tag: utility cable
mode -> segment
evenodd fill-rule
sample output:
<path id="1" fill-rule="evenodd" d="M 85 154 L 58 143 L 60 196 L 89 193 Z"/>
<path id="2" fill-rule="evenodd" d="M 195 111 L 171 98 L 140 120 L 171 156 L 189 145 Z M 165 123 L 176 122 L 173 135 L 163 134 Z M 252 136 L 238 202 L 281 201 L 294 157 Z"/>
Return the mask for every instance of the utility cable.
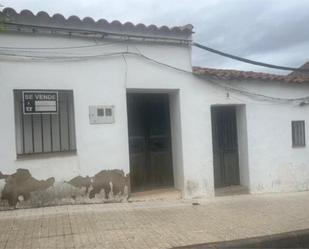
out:
<path id="1" fill-rule="evenodd" d="M 35 59 L 39 61 L 44 60 L 50 60 L 54 59 L 59 60 L 81 60 L 99 58 L 109 57 L 116 56 L 134 56 L 139 57 L 151 62 L 168 68 L 180 72 L 192 75 L 194 75 L 191 71 L 183 69 L 161 62 L 155 59 L 149 57 L 140 53 L 125 51 L 127 52 L 118 52 L 102 54 L 95 55 L 79 56 L 49 56 L 51 57 L 45 56 L 18 55 L 13 53 L 0 53 L 0 56 L 6 56 L 23 57 Z M 218 86 L 228 91 L 232 91 L 242 95 L 256 99 L 277 102 L 285 103 L 289 103 L 297 101 L 301 102 L 305 101 L 305 102 L 309 101 L 309 96 L 307 96 L 296 98 L 282 98 L 269 96 L 261 94 L 255 93 L 242 89 L 236 88 L 213 79 L 211 76 L 204 75 L 209 83 L 214 84 L 212 85 Z"/>
<path id="2" fill-rule="evenodd" d="M 298 68 L 283 66 L 276 65 L 257 61 L 248 59 L 221 51 L 217 50 L 201 44 L 199 43 L 193 42 L 192 45 L 201 49 L 232 59 L 237 60 L 242 62 L 259 66 L 265 67 L 282 70 L 292 71 L 296 71 L 305 73 L 309 73 L 309 69 Z M 12 47 L 0 46 L 0 49 L 15 50 L 20 50 L 18 51 L 27 50 L 58 50 L 77 49 L 90 48 L 97 47 L 101 47 L 123 42 L 128 41 L 128 39 L 125 39 L 120 41 L 101 44 L 85 45 L 79 46 L 57 47 Z"/>
<path id="3" fill-rule="evenodd" d="M 121 40 L 112 42 L 101 43 L 103 44 L 98 43 L 89 45 L 74 46 L 60 47 L 18 47 L 0 46 L 0 49 L 12 50 L 17 50 L 21 51 L 23 50 L 27 51 L 36 50 L 59 50 L 74 49 L 91 48 L 98 47 L 102 47 L 116 44 L 129 41 L 127 40 L 129 39 L 125 39 Z"/>
<path id="4" fill-rule="evenodd" d="M 309 69 L 297 68 L 292 67 L 280 66 L 272 64 L 260 62 L 258 61 L 252 60 L 237 56 L 227 53 L 208 47 L 194 42 L 192 45 L 199 48 L 225 57 L 236 60 L 246 63 L 255 65 L 265 67 L 282 70 L 292 71 L 296 71 L 305 73 L 309 73 Z"/>

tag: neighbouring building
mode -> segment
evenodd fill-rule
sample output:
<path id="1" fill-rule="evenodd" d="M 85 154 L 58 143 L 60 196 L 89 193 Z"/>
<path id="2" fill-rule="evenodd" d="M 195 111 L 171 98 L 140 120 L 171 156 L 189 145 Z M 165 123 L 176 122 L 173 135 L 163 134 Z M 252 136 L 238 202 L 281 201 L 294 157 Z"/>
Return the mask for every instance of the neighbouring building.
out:
<path id="1" fill-rule="evenodd" d="M 0 14 L 0 95 L 1 99 L 0 160 L 0 209 L 41 206 L 75 203 L 87 203 L 125 200 L 131 192 L 168 186 L 178 188 L 183 198 L 212 197 L 219 188 L 232 185 L 240 185 L 248 189 L 250 193 L 301 191 L 309 189 L 309 151 L 307 147 L 309 115 L 309 80 L 306 74 L 295 73 L 285 76 L 260 73 L 192 67 L 191 63 L 192 25 L 174 28 L 139 25 L 114 21 L 110 23 L 103 19 L 96 21 L 87 17 L 82 20 L 75 16 L 65 18 L 59 14 L 51 16 L 42 11 L 35 15 L 27 9 L 17 14 L 12 8 L 5 8 Z"/>

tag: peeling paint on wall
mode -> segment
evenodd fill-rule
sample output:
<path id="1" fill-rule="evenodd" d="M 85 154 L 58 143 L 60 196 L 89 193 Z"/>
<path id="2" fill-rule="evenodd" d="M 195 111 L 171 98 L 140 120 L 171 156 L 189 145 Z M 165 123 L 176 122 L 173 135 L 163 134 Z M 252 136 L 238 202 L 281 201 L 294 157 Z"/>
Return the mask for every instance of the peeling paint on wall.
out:
<path id="1" fill-rule="evenodd" d="M 34 207 L 69 204 L 98 203 L 122 201 L 128 199 L 129 189 L 129 174 L 125 175 L 123 171 L 119 170 L 104 170 L 91 177 L 76 176 L 67 182 L 56 182 L 53 176 L 45 180 L 38 180 L 33 178 L 29 170 L 25 169 L 18 169 L 17 172 L 11 175 L 3 175 L 0 171 L 0 209 Z"/>
<path id="2" fill-rule="evenodd" d="M 6 178 L 6 183 L 2 192 L 1 200 L 7 200 L 10 206 L 13 206 L 17 204 L 19 198 L 22 198 L 22 200 L 28 200 L 30 197 L 30 193 L 37 190 L 42 190 L 46 189 L 54 184 L 55 180 L 53 177 L 50 178 L 45 181 L 44 180 L 40 181 L 32 177 L 28 169 L 18 169 L 17 172 L 11 175 Z"/>
<path id="3" fill-rule="evenodd" d="M 110 193 L 112 196 L 121 195 L 128 191 L 129 181 L 129 176 L 125 177 L 124 172 L 120 170 L 105 170 L 100 172 L 94 176 L 93 189 L 90 193 L 90 198 L 93 198 L 96 194 L 100 193 L 103 188 L 105 193 L 105 198 L 109 198 Z"/>
<path id="4" fill-rule="evenodd" d="M 69 181 L 68 183 L 77 188 L 81 188 L 80 189 L 84 187 L 86 188 L 85 191 L 86 192 L 88 192 L 88 190 L 91 185 L 91 178 L 88 176 L 84 177 L 80 176 L 78 176 L 74 178 Z"/>

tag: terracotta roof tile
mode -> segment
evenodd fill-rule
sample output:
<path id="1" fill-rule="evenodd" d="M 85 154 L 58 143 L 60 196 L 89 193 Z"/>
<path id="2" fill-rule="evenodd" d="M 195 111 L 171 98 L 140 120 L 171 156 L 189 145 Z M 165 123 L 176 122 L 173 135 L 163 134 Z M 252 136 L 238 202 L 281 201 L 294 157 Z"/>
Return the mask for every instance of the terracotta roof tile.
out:
<path id="1" fill-rule="evenodd" d="M 293 72 L 289 74 L 289 77 L 300 78 L 304 78 L 309 79 L 309 74 L 300 72 Z M 309 61 L 307 62 L 299 68 L 304 69 L 308 69 L 309 71 Z"/>
<path id="2" fill-rule="evenodd" d="M 193 26 L 189 24 L 182 26 L 171 27 L 163 26 L 159 27 L 155 25 L 146 26 L 142 23 L 135 25 L 130 22 L 122 23 L 117 20 L 110 22 L 104 19 L 101 19 L 96 21 L 90 17 L 81 18 L 77 16 L 71 16 L 67 18 L 60 14 L 49 15 L 47 12 L 41 11 L 36 14 L 33 13 L 29 10 L 23 10 L 19 13 L 11 8 L 4 8 L 0 13 L 0 19 L 3 24 L 8 25 L 24 25 L 45 28 L 59 28 L 71 30 L 79 29 L 96 32 L 120 34 L 125 35 L 143 35 L 146 37 L 151 37 L 156 38 L 160 37 L 183 40 L 191 40 L 191 36 L 193 32 Z"/>
<path id="3" fill-rule="evenodd" d="M 200 67 L 193 67 L 193 72 L 195 75 L 202 76 L 204 75 L 219 79 L 228 80 L 256 80 L 275 81 L 279 81 L 291 83 L 309 83 L 309 74 L 297 72 L 294 72 L 287 75 L 283 75 L 264 73 L 249 71 L 245 71 L 225 69 L 206 68 Z M 309 62 L 300 68 L 309 68 Z"/>

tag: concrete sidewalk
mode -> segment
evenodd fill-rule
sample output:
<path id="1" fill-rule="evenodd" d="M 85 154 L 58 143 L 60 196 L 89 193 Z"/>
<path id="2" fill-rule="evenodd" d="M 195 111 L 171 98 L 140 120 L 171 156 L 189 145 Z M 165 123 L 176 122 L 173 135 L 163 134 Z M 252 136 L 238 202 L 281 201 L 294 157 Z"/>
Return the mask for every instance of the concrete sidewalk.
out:
<path id="1" fill-rule="evenodd" d="M 192 205 L 192 201 L 185 200 L 136 202 L 130 203 L 81 205 L 40 208 L 0 212 L 0 249 L 7 248 L 128 248 L 168 248 L 193 244 L 226 240 L 230 240 L 274 234 L 309 228 L 309 191 L 299 193 L 262 195 L 245 195 L 225 197 L 218 197 L 206 200 L 195 200 L 201 205 Z"/>

